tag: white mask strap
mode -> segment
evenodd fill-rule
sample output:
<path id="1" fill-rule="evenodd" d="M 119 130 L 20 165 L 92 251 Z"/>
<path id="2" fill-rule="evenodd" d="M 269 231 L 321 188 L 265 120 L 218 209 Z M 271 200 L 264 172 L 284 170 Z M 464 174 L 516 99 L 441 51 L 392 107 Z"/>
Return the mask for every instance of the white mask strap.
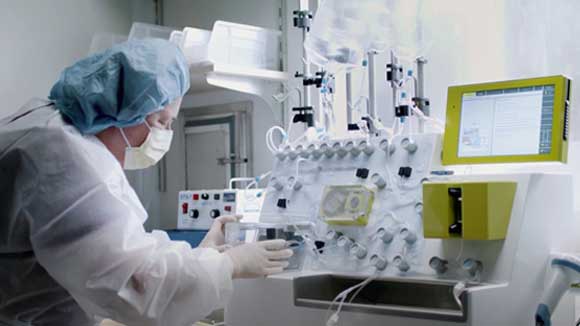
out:
<path id="1" fill-rule="evenodd" d="M 128 139 L 125 134 L 123 130 L 123 128 L 119 128 L 121 134 L 123 138 L 126 143 L 127 147 L 131 148 L 132 147 L 129 142 Z"/>
<path id="2" fill-rule="evenodd" d="M 124 140 L 127 146 L 127 147 L 132 148 L 131 144 L 129 143 L 128 139 L 125 134 L 123 130 L 123 128 L 119 127 L 119 129 Z M 150 132 L 152 129 L 149 125 L 145 119 L 144 121 L 145 124 L 148 128 Z"/>

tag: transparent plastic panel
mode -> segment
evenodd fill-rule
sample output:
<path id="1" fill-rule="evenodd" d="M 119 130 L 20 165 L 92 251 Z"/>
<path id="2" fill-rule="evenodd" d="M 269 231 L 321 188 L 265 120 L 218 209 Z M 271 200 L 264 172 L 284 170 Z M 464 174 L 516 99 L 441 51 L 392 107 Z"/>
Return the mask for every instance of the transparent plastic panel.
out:
<path id="1" fill-rule="evenodd" d="M 359 65 L 362 61 L 367 51 L 372 50 L 382 51 L 387 48 L 389 31 L 390 27 L 388 22 L 390 18 L 386 0 L 361 0 L 357 1 L 341 0 L 327 0 L 322 3 L 315 16 L 311 31 L 304 44 L 310 60 L 315 64 L 325 67 L 331 71 L 341 66 L 350 68 Z"/>

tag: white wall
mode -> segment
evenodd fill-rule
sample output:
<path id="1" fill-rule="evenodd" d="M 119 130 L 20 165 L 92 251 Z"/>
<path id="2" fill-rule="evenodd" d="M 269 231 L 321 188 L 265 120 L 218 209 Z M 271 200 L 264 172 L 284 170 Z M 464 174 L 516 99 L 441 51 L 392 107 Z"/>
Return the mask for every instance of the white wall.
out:
<path id="1" fill-rule="evenodd" d="M 14 112 L 31 97 L 47 97 L 52 86 L 57 79 L 61 70 L 87 54 L 93 34 L 98 32 L 128 34 L 132 19 L 132 1 L 106 0 L 19 0 L 17 1 L 3 1 L 0 5 L 0 33 L 2 60 L 0 60 L 0 97 L 3 101 L 0 111 L 0 117 Z"/>

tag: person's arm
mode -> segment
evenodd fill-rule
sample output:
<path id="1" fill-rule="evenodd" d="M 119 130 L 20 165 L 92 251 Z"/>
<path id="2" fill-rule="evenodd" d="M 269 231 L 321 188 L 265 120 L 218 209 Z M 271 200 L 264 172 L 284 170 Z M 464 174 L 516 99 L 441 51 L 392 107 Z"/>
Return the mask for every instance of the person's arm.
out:
<path id="1" fill-rule="evenodd" d="M 192 249 L 184 242 L 174 242 L 169 240 L 165 232 L 146 233 L 139 219 L 116 188 L 106 183 L 93 171 L 80 148 L 66 137 L 60 137 L 56 134 L 46 136 L 47 144 L 60 144 L 56 147 L 38 150 L 34 155 L 33 161 L 38 177 L 38 184 L 23 210 L 30 222 L 30 240 L 38 261 L 56 281 L 64 287 L 87 312 L 131 325 L 190 325 L 226 303 L 232 292 L 233 263 L 227 256 L 209 248 Z"/>

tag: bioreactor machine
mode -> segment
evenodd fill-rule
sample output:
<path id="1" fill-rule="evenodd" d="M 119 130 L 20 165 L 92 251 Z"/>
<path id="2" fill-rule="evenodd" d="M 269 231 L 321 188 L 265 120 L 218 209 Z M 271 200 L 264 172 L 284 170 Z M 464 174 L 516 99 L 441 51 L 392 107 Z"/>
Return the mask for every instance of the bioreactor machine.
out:
<path id="1" fill-rule="evenodd" d="M 411 325 L 415 326 L 462 325 L 535 325 L 538 306 L 542 300 L 548 302 L 540 309 L 553 325 L 572 325 L 574 316 L 571 298 L 564 297 L 555 311 L 555 296 L 567 287 L 561 281 L 556 295 L 541 295 L 551 280 L 546 265 L 554 259 L 553 252 L 569 252 L 580 245 L 575 233 L 577 226 L 574 215 L 572 179 L 566 168 L 570 102 L 570 80 L 562 76 L 449 87 L 447 117 L 444 134 L 403 127 L 400 131 L 379 129 L 345 138 L 306 139 L 279 147 L 274 154 L 274 164 L 258 223 L 231 224 L 226 227 L 226 237 L 229 244 L 280 238 L 287 240 L 295 255 L 286 272 L 263 279 L 236 281 L 233 298 L 226 309 L 226 324 L 235 326 L 274 325 Z M 415 102 L 396 106 L 397 119 L 405 124 L 420 116 Z M 561 259 L 557 263 L 571 269 L 578 266 Z M 567 274 L 557 275 L 563 280 Z"/>

